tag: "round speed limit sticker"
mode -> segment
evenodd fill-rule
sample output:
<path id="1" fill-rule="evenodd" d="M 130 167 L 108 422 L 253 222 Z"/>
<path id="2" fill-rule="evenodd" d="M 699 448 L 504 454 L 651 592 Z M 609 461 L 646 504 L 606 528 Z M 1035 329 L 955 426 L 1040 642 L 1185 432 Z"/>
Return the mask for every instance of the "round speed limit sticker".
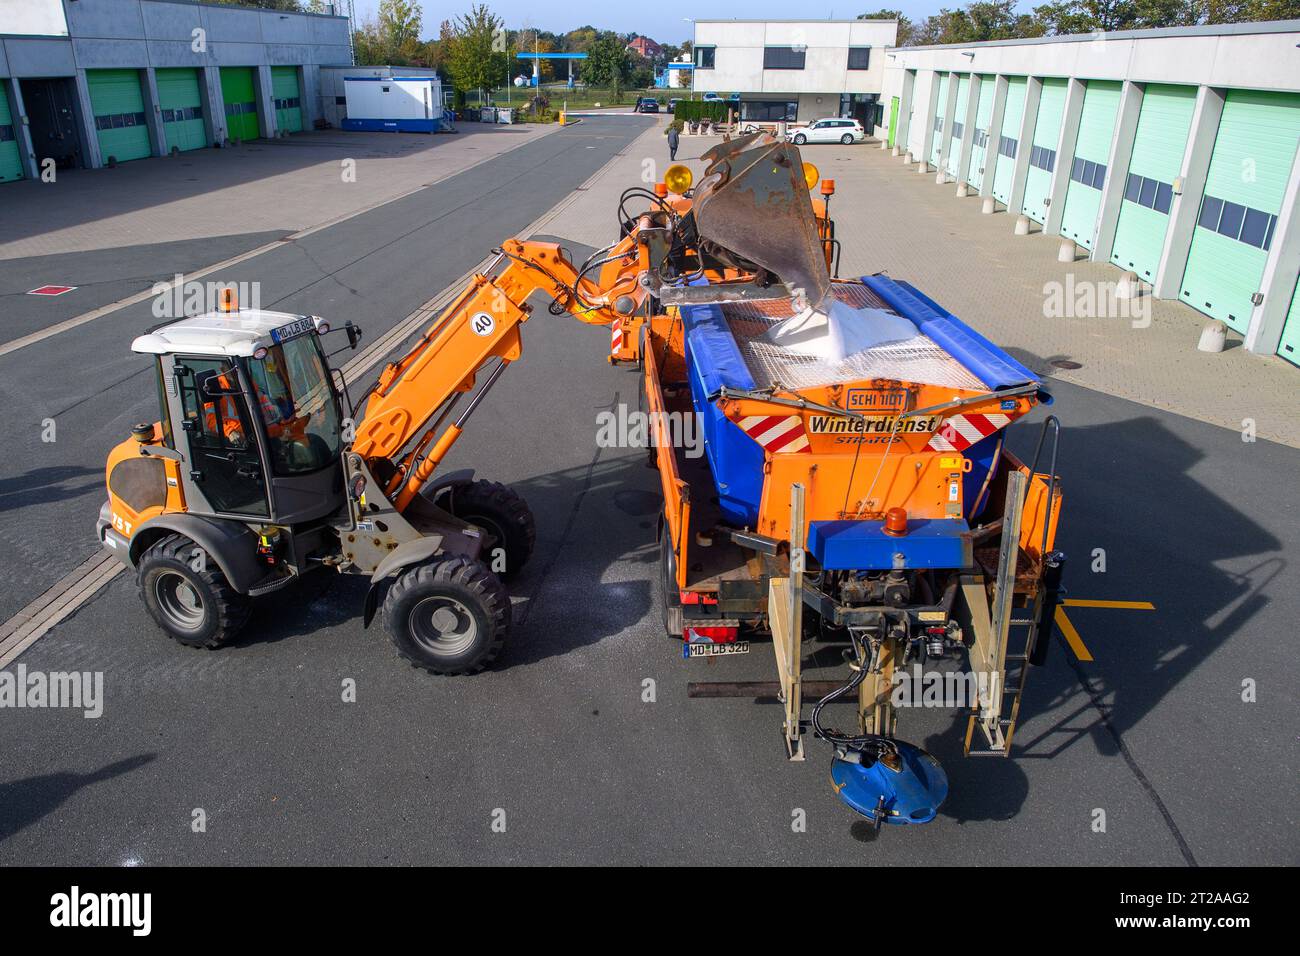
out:
<path id="1" fill-rule="evenodd" d="M 480 336 L 488 336 L 494 331 L 495 325 L 494 319 L 489 313 L 481 312 L 474 315 L 471 320 L 471 327 L 473 332 Z"/>

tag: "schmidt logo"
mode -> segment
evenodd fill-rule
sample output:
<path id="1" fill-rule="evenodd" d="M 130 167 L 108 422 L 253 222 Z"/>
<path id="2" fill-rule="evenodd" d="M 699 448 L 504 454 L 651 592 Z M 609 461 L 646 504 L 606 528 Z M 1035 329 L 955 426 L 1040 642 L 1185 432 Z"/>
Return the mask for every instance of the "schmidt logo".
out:
<path id="1" fill-rule="evenodd" d="M 52 896 L 50 922 L 53 927 L 131 927 L 134 936 L 149 936 L 151 929 L 151 893 L 81 893 L 75 884 L 69 893 L 57 893 Z"/>

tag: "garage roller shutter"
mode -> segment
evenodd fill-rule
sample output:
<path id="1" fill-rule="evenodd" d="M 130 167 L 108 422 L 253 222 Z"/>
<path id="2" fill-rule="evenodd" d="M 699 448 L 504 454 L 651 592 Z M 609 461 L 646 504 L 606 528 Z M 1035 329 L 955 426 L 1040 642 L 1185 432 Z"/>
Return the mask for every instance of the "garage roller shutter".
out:
<path id="1" fill-rule="evenodd" d="M 298 68 L 291 66 L 277 66 L 272 68 L 272 82 L 277 120 L 277 128 L 291 133 L 303 131 L 303 126 Z"/>
<path id="2" fill-rule="evenodd" d="M 1107 166 L 1122 86 L 1119 82 L 1093 80 L 1087 83 L 1062 220 L 1062 235 L 1089 249 L 1093 244 L 1101 193 L 1108 172 Z"/>
<path id="3" fill-rule="evenodd" d="M 172 146 L 184 151 L 206 147 L 207 137 L 202 110 L 198 72 L 192 68 L 156 69 L 156 82 L 166 138 L 166 147 L 169 152 Z"/>
<path id="4" fill-rule="evenodd" d="M 23 178 L 23 170 L 17 140 L 18 130 L 13 120 L 4 83 L 0 80 L 0 182 L 12 181 Z"/>
<path id="5" fill-rule="evenodd" d="M 1287 318 L 1282 332 L 1277 354 L 1296 365 L 1300 365 L 1300 284 L 1298 284 L 1292 298 Z"/>
<path id="6" fill-rule="evenodd" d="M 1040 223 L 1045 222 L 1060 135 L 1068 81 L 1064 79 L 1050 78 L 1042 81 L 1042 88 L 1035 122 L 1022 211 L 1032 219 Z"/>
<path id="7" fill-rule="evenodd" d="M 224 103 L 227 134 L 228 139 L 245 141 L 255 139 L 260 135 L 257 113 L 257 98 L 253 67 L 222 67 L 220 71 L 221 84 Z"/>
<path id="8" fill-rule="evenodd" d="M 1125 188 L 1110 261 L 1124 269 L 1133 270 L 1142 280 L 1154 281 L 1168 226 L 1168 216 L 1172 200 L 1172 183 L 1180 174 L 1196 98 L 1196 88 L 1151 84 L 1145 89 L 1129 167 L 1125 172 Z M 1111 171 L 1110 175 L 1120 175 L 1119 171 Z"/>
<path id="9" fill-rule="evenodd" d="M 996 76 L 982 76 L 979 91 L 979 99 L 972 131 L 972 146 L 970 163 L 967 171 L 966 180 L 969 184 L 979 187 L 982 183 L 986 159 L 988 155 L 989 132 L 988 128 L 991 118 L 996 82 Z"/>
<path id="10" fill-rule="evenodd" d="M 140 80 L 139 71 L 132 69 L 115 70 L 86 70 L 86 77 L 102 159 L 105 164 L 112 158 L 119 162 L 149 157 L 152 152 Z"/>
<path id="11" fill-rule="evenodd" d="M 929 162 L 933 165 L 937 165 L 942 146 L 942 133 L 945 119 L 944 112 L 946 108 L 949 83 L 949 77 L 947 73 L 940 75 L 936 110 L 933 125 L 933 133 L 932 146 L 930 151 Z"/>
<path id="12" fill-rule="evenodd" d="M 1300 95 L 1240 90 L 1228 90 L 1181 288 L 1181 300 L 1244 333 L 1253 307 L 1251 298 L 1258 290 L 1300 138 Z"/>
<path id="13" fill-rule="evenodd" d="M 946 171 L 951 175 L 956 176 L 965 137 L 967 134 L 966 111 L 970 80 L 969 76 L 963 75 L 958 82 L 951 143 L 946 164 Z"/>
<path id="14" fill-rule="evenodd" d="M 997 138 L 990 132 L 990 147 L 996 142 L 998 152 L 993 190 L 993 196 L 1004 205 L 1009 201 L 1016 158 L 1020 146 L 1018 139 L 1024 108 L 1027 84 L 1027 78 L 1019 77 L 1009 80 L 1001 129 Z"/>

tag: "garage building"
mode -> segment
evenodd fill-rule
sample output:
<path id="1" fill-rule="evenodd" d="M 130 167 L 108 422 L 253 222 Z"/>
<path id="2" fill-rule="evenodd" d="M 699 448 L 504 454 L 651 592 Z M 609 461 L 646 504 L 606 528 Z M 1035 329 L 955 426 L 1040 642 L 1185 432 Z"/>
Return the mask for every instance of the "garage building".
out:
<path id="1" fill-rule="evenodd" d="M 0 183 L 39 176 L 42 168 L 90 168 L 232 142 L 290 134 L 311 128 L 322 116 L 319 75 L 322 65 L 346 66 L 352 62 L 348 19 L 342 16 L 292 13 L 179 0 L 27 0 L 6 5 L 0 36 Z"/>
<path id="2" fill-rule="evenodd" d="M 976 207 L 990 212 L 1001 208 L 1038 223 L 1044 234 L 1071 239 L 1094 260 L 1114 264 L 1150 286 L 1156 298 L 1177 299 L 1243 334 L 1247 349 L 1300 364 L 1300 216 L 1297 211 L 1300 169 L 1300 20 L 1056 37 L 888 50 L 883 84 L 884 124 L 875 131 L 881 142 L 938 179 L 992 200 Z"/>

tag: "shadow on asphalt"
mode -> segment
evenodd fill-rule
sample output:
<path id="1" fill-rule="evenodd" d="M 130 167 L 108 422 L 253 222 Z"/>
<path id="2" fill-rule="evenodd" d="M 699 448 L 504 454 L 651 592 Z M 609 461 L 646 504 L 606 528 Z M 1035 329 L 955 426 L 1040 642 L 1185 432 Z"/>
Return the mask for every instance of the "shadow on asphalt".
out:
<path id="1" fill-rule="evenodd" d="M 81 496 L 89 488 L 95 485 L 102 485 L 104 478 L 104 469 L 78 466 L 56 466 L 33 469 L 19 476 L 0 479 L 0 512 L 19 509 L 38 504 L 61 501 Z"/>
<path id="2" fill-rule="evenodd" d="M 1068 598 L 1150 601 L 1155 611 L 1071 609 L 1070 616 L 1083 633 L 1098 636 L 1089 645 L 1096 661 L 1080 661 L 1054 627 L 1048 663 L 1032 669 L 1020 712 L 1021 726 L 1044 712 L 1062 715 L 1036 737 L 1016 736 L 1014 759 L 1050 759 L 1082 741 L 1089 741 L 1104 756 L 1122 756 L 1123 738 L 1203 663 L 1234 637 L 1239 637 L 1269 601 L 1265 590 L 1287 567 L 1286 560 L 1273 554 L 1285 545 L 1228 499 L 1214 493 L 1192 475 L 1197 468 L 1212 467 L 1215 446 L 1197 447 L 1169 429 L 1159 418 L 1145 414 L 1099 424 L 1072 426 L 1064 409 L 1060 458 L 1064 503 L 1057 545 L 1068 557 L 1064 582 Z M 1008 444 L 1021 455 L 1032 452 L 1040 424 L 1036 420 L 1011 426 Z M 1052 359 L 1017 351 L 1016 358 L 1038 373 L 1050 373 Z M 1105 550 L 1110 574 L 1091 573 L 1097 547 Z M 1243 572 L 1229 572 L 1220 566 L 1258 555 L 1259 560 Z"/>
<path id="3" fill-rule="evenodd" d="M 639 455 L 603 461 L 598 457 L 588 466 L 555 472 L 511 483 L 533 509 L 538 523 L 538 545 L 530 562 L 506 585 L 514 601 L 512 630 L 506 650 L 491 669 L 501 671 L 563 655 L 621 632 L 645 618 L 653 599 L 656 556 L 654 520 L 661 508 L 659 496 L 634 484 L 657 480 Z M 281 594 L 256 602 L 247 628 L 218 654 L 238 654 L 240 649 L 287 640 L 310 640 L 312 635 L 353 620 L 359 625 L 369 578 L 323 571 L 310 575 Z M 646 564 L 644 579 L 611 583 L 603 581 L 610 566 L 623 560 Z M 628 517 L 636 519 L 636 534 L 597 533 L 599 527 L 608 530 L 615 521 L 626 527 Z M 371 631 L 383 629 L 382 613 L 371 623 Z"/>
<path id="4" fill-rule="evenodd" d="M 138 755 L 109 764 L 89 774 L 57 773 L 31 777 L 0 785 L 0 805 L 5 811 L 0 816 L 0 843 L 57 809 L 76 793 L 84 788 L 135 770 L 153 761 L 156 755 L 150 753 Z"/>
<path id="5" fill-rule="evenodd" d="M 57 182 L 87 193 L 96 189 L 97 202 L 86 201 L 60 210 L 59 229 L 70 229 L 113 216 L 130 215 L 151 208 L 213 192 L 234 189 L 269 178 L 290 175 L 301 169 L 343 159 L 384 161 L 427 152 L 430 168 L 436 168 L 439 148 L 487 135 L 517 136 L 528 133 L 528 127 L 461 123 L 456 134 L 421 134 L 357 133 L 340 130 L 312 131 L 296 134 L 284 140 L 259 139 L 218 149 L 210 147 L 164 157 L 152 157 L 124 163 L 114 168 L 60 170 Z M 34 210 L 51 185 L 31 180 L 22 180 L 5 186 L 14 214 L 6 218 L 4 242 L 27 239 L 47 233 L 51 225 Z M 471 145 L 462 147 L 473 152 L 480 147 Z"/>

